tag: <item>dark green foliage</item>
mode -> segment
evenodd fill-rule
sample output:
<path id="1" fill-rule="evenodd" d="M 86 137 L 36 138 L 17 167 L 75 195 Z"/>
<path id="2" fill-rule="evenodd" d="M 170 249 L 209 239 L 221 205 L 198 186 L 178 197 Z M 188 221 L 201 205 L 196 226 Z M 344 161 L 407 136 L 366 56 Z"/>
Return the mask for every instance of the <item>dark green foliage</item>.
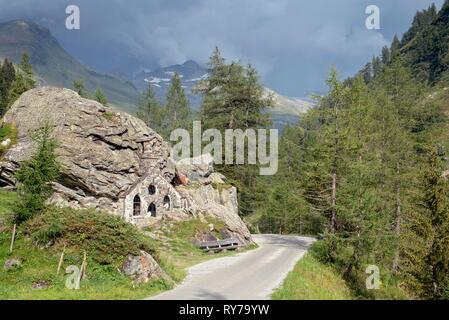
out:
<path id="1" fill-rule="evenodd" d="M 210 71 L 210 76 L 202 85 L 201 93 L 204 95 L 204 100 L 201 110 L 201 115 L 205 128 L 230 129 L 264 128 L 270 125 L 269 116 L 262 112 L 271 105 L 271 99 L 266 98 L 263 94 L 263 88 L 259 81 L 257 71 L 250 65 L 246 67 L 237 62 L 233 62 L 225 65 L 225 61 L 221 56 L 217 48 L 210 59 L 209 65 Z"/>
<path id="2" fill-rule="evenodd" d="M 226 64 L 217 47 L 210 58 L 209 67 L 210 71 L 209 78 L 201 83 L 199 91 L 204 97 L 203 103 L 201 107 L 201 119 L 204 131 L 211 128 L 220 130 L 224 137 L 224 130 L 229 129 L 253 129 L 266 128 L 270 125 L 269 116 L 264 110 L 271 106 L 271 99 L 264 96 L 264 88 L 260 83 L 256 70 L 250 65 L 246 67 L 237 62 Z M 241 215 L 247 215 L 253 212 L 256 204 L 263 195 L 263 183 L 258 179 L 259 171 L 256 165 L 221 165 L 216 168 L 228 177 L 231 182 L 238 187 L 240 211 Z"/>
<path id="3" fill-rule="evenodd" d="M 3 63 L 0 66 L 0 117 L 2 117 L 7 110 L 9 103 L 9 92 L 12 84 L 15 79 L 16 75 L 15 73 L 15 69 L 12 63 L 5 59 Z"/>
<path id="4" fill-rule="evenodd" d="M 30 159 L 21 163 L 20 168 L 16 173 L 15 177 L 18 182 L 18 200 L 15 209 L 16 219 L 18 223 L 24 222 L 38 213 L 42 211 L 45 207 L 45 201 L 52 193 L 51 182 L 55 181 L 59 176 L 60 167 L 55 154 L 56 142 L 52 136 L 52 127 L 47 123 L 40 129 L 33 133 L 32 137 L 35 145 L 36 150 Z"/>
<path id="5" fill-rule="evenodd" d="M 417 12 L 413 20 L 412 25 L 408 31 L 402 36 L 401 44 L 404 45 L 411 41 L 411 40 L 421 32 L 428 27 L 434 22 L 437 17 L 437 10 L 435 4 L 432 4 L 429 8 L 422 11 Z"/>
<path id="6" fill-rule="evenodd" d="M 322 261 L 333 265 L 342 275 L 356 294 L 368 298 L 387 298 L 404 296 L 397 287 L 399 282 L 404 279 L 401 272 L 406 265 L 404 258 L 406 244 L 415 242 L 406 240 L 405 235 L 409 233 L 408 221 L 419 204 L 416 199 L 420 185 L 417 173 L 423 162 L 422 158 L 424 145 L 429 139 L 447 129 L 447 119 L 443 113 L 446 107 L 445 100 L 428 99 L 428 88 L 415 80 L 406 64 L 398 54 L 387 65 L 382 64 L 367 85 L 363 73 L 343 83 L 339 82 L 334 71 L 328 79 L 329 93 L 319 99 L 317 107 L 303 116 L 298 127 L 286 128 L 280 143 L 280 167 L 278 175 L 268 181 L 272 189 L 263 207 L 257 211 L 262 215 L 258 225 L 263 231 L 297 233 L 307 233 L 304 228 L 305 224 L 296 224 L 298 220 L 306 221 L 312 217 L 320 217 L 312 221 L 314 231 L 321 234 L 322 239 L 316 247 L 316 256 Z M 375 265 L 380 268 L 382 276 L 382 289 L 375 292 L 365 289 L 365 269 L 367 265 Z M 415 234 L 413 240 L 427 242 Z M 376 59 L 375 64 L 382 62 Z"/>
<path id="7" fill-rule="evenodd" d="M 30 59 L 29 55 L 26 51 L 22 57 L 21 63 L 18 65 L 18 69 L 15 75 L 15 78 L 11 85 L 9 89 L 8 100 L 8 107 L 12 105 L 23 93 L 35 87 L 36 83 L 34 79 L 33 69 L 30 63 Z"/>
<path id="8" fill-rule="evenodd" d="M 107 98 L 102 91 L 103 90 L 97 89 L 95 92 L 95 100 L 100 103 L 106 106 L 108 105 L 108 101 Z"/>
<path id="9" fill-rule="evenodd" d="M 139 103 L 139 108 L 136 115 L 147 124 L 147 126 L 151 128 L 157 132 L 161 132 L 162 128 L 163 112 L 162 108 L 158 101 L 156 100 L 154 91 L 150 84 L 147 90 L 142 97 Z"/>
<path id="10" fill-rule="evenodd" d="M 382 48 L 381 59 L 382 64 L 386 65 L 387 64 L 390 62 L 390 49 L 386 46 L 385 46 Z"/>
<path id="11" fill-rule="evenodd" d="M 372 63 L 367 63 L 363 69 L 362 68 L 361 72 L 363 76 L 363 80 L 364 78 L 365 83 L 369 83 L 372 79 L 373 75 L 373 67 Z"/>
<path id="12" fill-rule="evenodd" d="M 185 94 L 180 77 L 176 72 L 172 77 L 170 87 L 167 93 L 165 105 L 162 112 L 161 130 L 161 134 L 168 139 L 172 131 L 179 128 L 188 129 L 192 127 L 192 117 L 189 105 L 189 102 Z M 157 109 L 155 109 L 156 118 L 158 118 L 157 113 Z"/>
<path id="13" fill-rule="evenodd" d="M 39 246 L 48 246 L 57 243 L 63 243 L 74 249 L 85 250 L 95 261 L 101 264 L 121 264 L 128 255 L 140 255 L 140 250 L 145 251 L 155 256 L 155 249 L 153 243 L 146 237 L 134 226 L 124 221 L 119 217 L 115 217 L 110 214 L 93 210 L 76 210 L 67 208 L 63 209 L 55 207 L 47 207 L 43 213 L 28 222 L 25 226 L 26 234 L 30 235 L 35 244 Z"/>
<path id="14" fill-rule="evenodd" d="M 449 83 L 449 75 L 448 73 L 449 65 L 449 2 L 446 1 L 439 13 L 434 4 L 427 9 L 417 13 L 409 30 L 402 37 L 401 42 L 396 35 L 391 43 L 391 48 L 383 47 L 380 60 L 382 65 L 387 65 L 395 61 L 395 59 L 401 59 L 406 65 L 416 79 L 423 83 L 434 85 L 441 82 L 445 83 Z M 373 71 L 376 77 L 377 72 Z M 364 73 L 364 69 L 360 72 Z"/>
<path id="15" fill-rule="evenodd" d="M 192 126 L 193 116 L 189 106 L 189 102 L 185 94 L 180 77 L 176 72 L 172 78 L 169 90 L 168 89 L 165 105 L 161 105 L 157 100 L 150 84 L 147 90 L 140 99 L 137 114 L 136 112 L 137 117 L 144 121 L 147 125 L 160 134 L 168 141 L 173 130 L 178 129 L 186 129 L 191 131 Z"/>
<path id="16" fill-rule="evenodd" d="M 27 76 L 32 77 L 33 75 L 33 71 L 30 60 L 30 56 L 28 52 L 24 52 L 22 56 L 21 61 L 19 65 L 20 68 Z"/>
<path id="17" fill-rule="evenodd" d="M 401 46 L 400 42 L 397 36 L 398 35 L 395 35 L 392 42 L 390 49 L 391 60 L 392 59 L 393 59 L 400 54 L 399 49 L 400 51 Z"/>
<path id="18" fill-rule="evenodd" d="M 271 190 L 269 194 L 265 196 L 264 205 L 262 208 L 263 214 L 259 222 L 259 229 L 263 232 L 282 234 L 293 234 L 297 233 L 305 235 L 310 234 L 314 235 L 320 233 L 323 221 L 321 215 L 314 214 L 309 213 L 309 209 L 305 200 L 296 193 L 297 189 L 293 186 L 286 183 L 282 186 L 280 183 Z"/>
<path id="19" fill-rule="evenodd" d="M 373 57 L 371 64 L 372 66 L 372 76 L 374 77 L 379 76 L 382 70 L 382 62 L 381 58 L 377 57 Z"/>
<path id="20" fill-rule="evenodd" d="M 432 147 L 428 154 L 428 164 L 422 173 L 421 182 L 422 180 L 421 195 L 419 199 L 419 204 L 407 219 L 407 230 L 404 234 L 404 266 L 402 270 L 408 284 L 417 295 L 429 299 L 449 299 L 447 286 L 449 280 L 449 184 L 446 177 L 441 174 L 445 168 L 439 156 L 437 148 Z"/>
<path id="21" fill-rule="evenodd" d="M 90 94 L 89 93 L 87 89 L 85 87 L 83 80 L 79 79 L 79 80 L 74 81 L 73 86 L 75 90 L 80 96 L 84 98 L 88 98 Z"/>
<path id="22" fill-rule="evenodd" d="M 0 142 L 10 138 L 11 142 L 9 145 L 5 146 L 0 145 L 0 157 L 13 145 L 17 142 L 17 128 L 12 124 L 4 123 L 0 128 Z"/>

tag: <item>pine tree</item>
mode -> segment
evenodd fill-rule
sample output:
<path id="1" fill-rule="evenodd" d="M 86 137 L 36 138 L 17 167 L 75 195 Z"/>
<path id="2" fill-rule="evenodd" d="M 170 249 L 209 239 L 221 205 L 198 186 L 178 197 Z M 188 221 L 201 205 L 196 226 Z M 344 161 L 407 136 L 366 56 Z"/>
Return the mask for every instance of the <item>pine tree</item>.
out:
<path id="1" fill-rule="evenodd" d="M 189 102 L 185 94 L 182 84 L 181 77 L 176 72 L 171 79 L 171 84 L 167 93 L 165 109 L 167 114 L 166 115 L 173 128 L 181 127 L 185 120 L 189 118 L 190 114 Z"/>
<path id="2" fill-rule="evenodd" d="M 361 72 L 362 72 L 363 78 L 366 84 L 370 83 L 373 77 L 373 68 L 372 63 L 367 63 L 364 68 L 363 68 Z"/>
<path id="3" fill-rule="evenodd" d="M 97 89 L 95 92 L 95 100 L 105 106 L 109 105 L 108 104 L 108 102 L 107 97 L 106 97 L 101 89 Z"/>
<path id="4" fill-rule="evenodd" d="M 84 98 L 88 98 L 89 94 L 85 87 L 84 83 L 82 79 L 80 79 L 74 81 L 73 86 L 75 90 L 78 94 L 79 95 Z"/>
<path id="5" fill-rule="evenodd" d="M 143 95 L 139 102 L 139 108 L 137 112 L 137 117 L 144 121 L 146 124 L 148 126 L 157 132 L 161 132 L 162 128 L 162 123 L 164 115 L 163 116 L 163 111 L 158 101 L 156 100 L 154 91 L 151 85 L 149 85 L 147 91 Z"/>
<path id="6" fill-rule="evenodd" d="M 407 232 L 404 236 L 404 264 L 402 272 L 409 286 L 415 293 L 426 299 L 449 299 L 449 293 L 449 201 L 449 184 L 446 176 L 442 174 L 444 168 L 438 154 L 437 148 L 431 147 L 428 156 L 428 164 L 422 172 L 422 183 L 420 204 L 409 217 L 407 221 Z"/>
<path id="7" fill-rule="evenodd" d="M 7 110 L 9 103 L 9 94 L 12 84 L 15 79 L 15 70 L 13 64 L 7 60 L 6 58 L 0 68 L 0 117 L 4 115 Z"/>
<path id="8" fill-rule="evenodd" d="M 382 62 L 380 58 L 378 57 L 373 57 L 372 60 L 371 64 L 372 66 L 373 78 L 377 77 L 381 72 L 382 68 Z"/>
<path id="9" fill-rule="evenodd" d="M 412 25 L 408 31 L 404 35 L 401 42 L 402 47 L 409 42 L 420 32 L 426 29 L 433 22 L 434 22 L 437 17 L 437 10 L 435 4 L 432 4 L 429 8 L 422 11 L 418 11 L 415 16 L 413 20 Z"/>
<path id="10" fill-rule="evenodd" d="M 28 76 L 31 78 L 32 78 L 33 74 L 33 70 L 32 68 L 30 56 L 28 52 L 24 52 L 22 56 L 21 61 L 19 65 L 20 69 Z"/>
<path id="11" fill-rule="evenodd" d="M 383 64 L 386 65 L 390 62 L 390 49 L 386 46 L 385 45 L 382 49 L 381 58 Z"/>
<path id="12" fill-rule="evenodd" d="M 251 65 L 244 66 L 237 62 L 226 64 L 217 47 L 209 60 L 209 78 L 200 84 L 200 91 L 204 97 L 200 112 L 204 130 L 212 128 L 220 130 L 224 134 L 225 129 L 239 129 L 243 131 L 251 129 L 267 128 L 270 124 L 269 115 L 263 112 L 272 105 L 271 98 L 264 95 L 264 87 L 260 84 L 257 72 Z M 217 169 L 223 173 L 237 186 L 239 193 L 240 214 L 246 215 L 253 212 L 260 195 L 257 166 L 247 164 L 247 159 L 244 165 L 226 165 L 218 166 Z"/>
<path id="13" fill-rule="evenodd" d="M 26 51 L 22 57 L 21 62 L 18 66 L 18 69 L 16 73 L 16 76 L 10 87 L 8 102 L 9 106 L 10 106 L 25 92 L 31 89 L 35 88 L 36 84 L 34 77 L 32 66 L 30 63 L 30 59 L 29 55 Z"/>
<path id="14" fill-rule="evenodd" d="M 399 56 L 399 51 L 401 47 L 400 41 L 399 40 L 397 36 L 398 35 L 395 35 L 392 42 L 390 50 L 390 53 L 391 59 L 395 58 L 398 54 Z"/>
<path id="15" fill-rule="evenodd" d="M 20 169 L 16 172 L 15 177 L 18 182 L 18 199 L 15 208 L 16 219 L 18 223 L 22 223 L 37 214 L 45 207 L 45 202 L 52 193 L 51 182 L 55 181 L 59 176 L 60 168 L 55 152 L 57 144 L 55 140 L 52 136 L 53 130 L 51 125 L 47 123 L 40 129 L 33 133 L 32 138 L 36 146 L 36 150 L 29 160 L 25 161 L 20 164 Z"/>
<path id="16" fill-rule="evenodd" d="M 400 267 L 400 241 L 403 230 L 402 224 L 404 216 L 410 209 L 411 204 L 407 201 L 415 188 L 413 182 L 416 177 L 413 169 L 416 162 L 412 133 L 415 127 L 415 117 L 418 112 L 418 107 L 417 103 L 422 90 L 420 86 L 413 78 L 410 72 L 401 60 L 396 58 L 377 80 L 375 87 L 379 89 L 379 104 L 383 111 L 378 114 L 377 121 L 380 127 L 380 143 L 379 148 L 384 166 L 383 179 L 384 202 L 391 213 L 393 229 L 395 249 L 391 270 L 394 274 Z"/>

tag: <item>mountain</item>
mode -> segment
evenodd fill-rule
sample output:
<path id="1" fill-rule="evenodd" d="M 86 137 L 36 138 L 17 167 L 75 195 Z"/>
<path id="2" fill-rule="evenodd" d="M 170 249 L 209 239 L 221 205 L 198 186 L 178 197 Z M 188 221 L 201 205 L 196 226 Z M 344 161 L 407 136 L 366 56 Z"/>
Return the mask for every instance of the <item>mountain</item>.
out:
<path id="1" fill-rule="evenodd" d="M 433 85 L 441 81 L 449 81 L 449 13 L 449 1 L 446 1 L 438 13 L 434 5 L 425 10 L 418 12 L 415 17 L 412 26 L 404 36 L 400 44 L 399 49 L 400 53 L 412 68 L 413 73 L 417 79 Z"/>
<path id="2" fill-rule="evenodd" d="M 182 64 L 178 64 L 149 71 L 141 71 L 135 74 L 133 78 L 133 84 L 140 91 L 144 91 L 148 85 L 151 85 L 159 101 L 164 101 L 172 78 L 175 72 L 180 75 L 184 89 L 193 109 L 198 110 L 201 104 L 201 97 L 192 92 L 193 88 L 202 80 L 207 79 L 208 75 L 208 70 L 195 61 L 189 60 Z M 265 94 L 272 97 L 274 103 L 272 107 L 269 111 L 272 115 L 272 120 L 275 128 L 281 128 L 288 124 L 296 123 L 300 115 L 305 112 L 314 105 L 310 102 L 302 99 L 285 97 L 268 88 L 265 88 Z"/>
<path id="3" fill-rule="evenodd" d="M 207 78 L 208 74 L 207 70 L 194 61 L 190 60 L 182 64 L 178 64 L 153 70 L 152 71 L 144 70 L 137 73 L 133 78 L 133 84 L 138 90 L 143 92 L 148 87 L 146 86 L 151 85 L 155 92 L 156 96 L 159 101 L 164 101 L 173 75 L 177 72 L 181 78 L 183 86 L 193 108 L 198 109 L 201 103 L 201 97 L 192 93 L 192 90 L 197 83 L 201 80 Z"/>
<path id="4" fill-rule="evenodd" d="M 400 40 L 396 35 L 390 47 L 384 47 L 380 56 L 375 57 L 361 69 L 357 75 L 362 75 L 367 83 L 381 74 L 382 68 L 389 65 L 394 61 L 402 61 L 406 67 L 410 70 L 415 79 L 431 87 L 437 85 L 447 86 L 449 81 L 449 0 L 446 0 L 439 12 L 434 4 L 427 9 L 417 12 L 413 20 L 412 25 L 404 34 Z"/>
<path id="5" fill-rule="evenodd" d="M 20 62 L 21 56 L 25 50 L 31 55 L 31 62 L 41 84 L 45 84 L 62 87 L 72 88 L 74 80 L 83 79 L 87 89 L 93 91 L 98 88 L 102 89 L 112 104 L 118 106 L 126 111 L 134 111 L 138 99 L 139 93 L 132 83 L 117 78 L 113 76 L 101 74 L 83 65 L 65 51 L 51 34 L 49 30 L 34 23 L 27 21 L 18 20 L 0 24 L 0 58 L 7 58 L 16 63 Z"/>
<path id="6" fill-rule="evenodd" d="M 298 121 L 301 115 L 314 106 L 313 102 L 304 99 L 285 97 L 268 88 L 265 88 L 265 92 L 266 96 L 271 96 L 273 103 L 272 107 L 270 110 L 271 115 L 271 119 L 273 123 L 273 127 L 280 129 L 284 127 L 289 124 L 296 124 Z"/>
<path id="7" fill-rule="evenodd" d="M 61 87 L 72 88 L 75 80 L 82 79 L 88 91 L 94 91 L 98 88 L 104 91 L 110 102 L 118 108 L 131 113 L 135 112 L 139 96 L 150 84 L 153 88 L 159 101 L 164 101 L 170 84 L 171 79 L 175 72 L 180 75 L 184 89 L 193 109 L 198 110 L 202 100 L 200 96 L 193 93 L 193 89 L 199 81 L 208 78 L 208 70 L 195 61 L 191 60 L 178 64 L 153 70 L 143 70 L 137 73 L 128 81 L 124 75 L 106 75 L 95 71 L 82 64 L 63 49 L 56 39 L 51 34 L 49 30 L 32 22 L 20 20 L 5 23 L 0 23 L 0 58 L 7 58 L 16 63 L 20 62 L 22 54 L 26 51 L 30 54 L 33 67 L 41 84 Z M 282 127 L 288 123 L 295 123 L 299 115 L 311 107 L 311 103 L 301 99 L 289 98 L 281 95 L 267 88 L 266 95 L 271 94 L 275 103 L 270 111 L 275 127 Z"/>

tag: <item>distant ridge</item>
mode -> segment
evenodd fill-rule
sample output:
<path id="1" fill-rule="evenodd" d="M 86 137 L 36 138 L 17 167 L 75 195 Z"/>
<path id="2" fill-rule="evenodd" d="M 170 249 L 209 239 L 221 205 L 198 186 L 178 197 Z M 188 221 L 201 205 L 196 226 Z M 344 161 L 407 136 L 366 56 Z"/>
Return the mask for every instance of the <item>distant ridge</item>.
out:
<path id="1" fill-rule="evenodd" d="M 101 74 L 83 65 L 64 50 L 56 39 L 51 34 L 49 30 L 33 22 L 21 20 L 17 20 L 0 24 L 0 57 L 9 59 L 16 63 L 19 62 L 24 51 L 27 51 L 31 57 L 31 62 L 40 82 L 44 84 L 61 87 L 72 88 L 74 80 L 83 79 L 86 86 L 91 92 L 98 88 L 103 90 L 111 103 L 127 111 L 134 110 L 138 100 L 139 93 L 132 83 L 117 78 L 113 76 Z"/>

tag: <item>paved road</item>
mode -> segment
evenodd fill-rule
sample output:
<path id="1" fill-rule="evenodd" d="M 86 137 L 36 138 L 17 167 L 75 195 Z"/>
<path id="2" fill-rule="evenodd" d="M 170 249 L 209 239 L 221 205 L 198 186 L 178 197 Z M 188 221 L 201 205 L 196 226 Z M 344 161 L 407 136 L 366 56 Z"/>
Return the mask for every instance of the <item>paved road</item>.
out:
<path id="1" fill-rule="evenodd" d="M 185 281 L 174 289 L 152 298 L 159 300 L 230 300 L 261 300 L 269 298 L 271 294 L 282 282 L 288 272 L 292 270 L 297 261 L 305 254 L 313 239 L 304 237 L 271 235 L 254 235 L 253 239 L 259 245 L 258 249 L 237 254 L 238 255 L 211 260 L 189 268 L 189 274 Z"/>

